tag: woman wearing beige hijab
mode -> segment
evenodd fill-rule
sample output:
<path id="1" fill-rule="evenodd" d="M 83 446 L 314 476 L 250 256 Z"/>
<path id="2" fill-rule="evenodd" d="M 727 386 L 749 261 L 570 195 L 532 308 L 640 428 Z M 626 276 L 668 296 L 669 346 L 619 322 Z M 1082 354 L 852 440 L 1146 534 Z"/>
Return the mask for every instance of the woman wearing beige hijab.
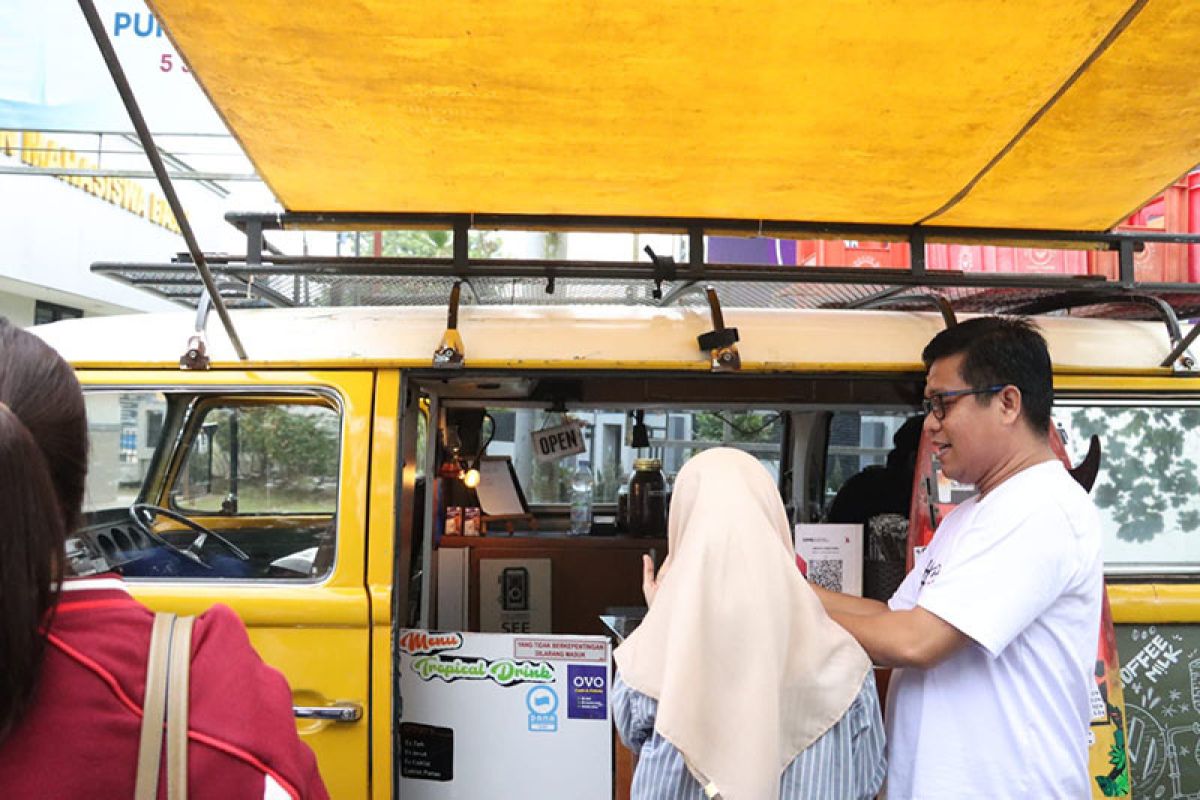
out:
<path id="1" fill-rule="evenodd" d="M 613 717 L 623 741 L 640 757 L 631 788 L 634 800 L 717 797 L 727 800 L 767 800 L 773 798 L 846 800 L 874 797 L 885 775 L 883 731 L 870 660 L 856 642 L 829 618 L 796 567 L 786 514 L 772 477 L 752 456 L 729 448 L 715 448 L 693 457 L 679 473 L 670 509 L 668 555 L 655 581 L 649 565 L 645 587 L 650 610 L 637 630 L 614 652 L 618 670 L 613 687 Z"/>

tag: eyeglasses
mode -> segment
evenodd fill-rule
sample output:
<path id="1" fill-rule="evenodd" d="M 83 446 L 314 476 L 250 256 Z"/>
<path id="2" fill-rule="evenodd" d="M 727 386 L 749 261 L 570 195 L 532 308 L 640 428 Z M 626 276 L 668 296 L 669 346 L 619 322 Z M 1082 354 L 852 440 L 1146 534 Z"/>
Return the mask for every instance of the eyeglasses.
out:
<path id="1" fill-rule="evenodd" d="M 1003 390 L 1007 384 L 1000 384 L 981 389 L 968 389 L 948 391 L 934 394 L 924 399 L 922 403 L 923 412 L 927 415 L 932 414 L 936 420 L 942 421 L 947 413 L 948 405 L 947 401 L 971 395 L 991 394 Z"/>

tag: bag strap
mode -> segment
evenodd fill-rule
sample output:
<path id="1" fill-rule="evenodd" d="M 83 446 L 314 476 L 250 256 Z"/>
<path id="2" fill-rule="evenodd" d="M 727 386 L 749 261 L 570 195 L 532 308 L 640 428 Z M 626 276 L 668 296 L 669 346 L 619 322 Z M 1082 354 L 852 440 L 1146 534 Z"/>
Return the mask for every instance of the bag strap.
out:
<path id="1" fill-rule="evenodd" d="M 146 682 L 139 745 L 135 791 L 135 800 L 156 800 L 159 778 L 168 672 L 169 637 L 176 618 L 174 614 L 158 613 L 154 619 L 146 671 Z"/>
<path id="2" fill-rule="evenodd" d="M 171 639 L 167 704 L 167 800 L 186 800 L 187 794 L 188 758 L 189 680 L 192 630 L 194 617 L 188 616 L 176 619 Z"/>

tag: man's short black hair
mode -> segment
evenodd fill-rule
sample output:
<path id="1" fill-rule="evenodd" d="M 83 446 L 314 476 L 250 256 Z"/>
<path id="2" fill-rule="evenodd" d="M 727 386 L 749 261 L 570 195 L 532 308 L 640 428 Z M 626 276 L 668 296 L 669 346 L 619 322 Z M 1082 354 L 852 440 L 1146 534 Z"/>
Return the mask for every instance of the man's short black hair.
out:
<path id="1" fill-rule="evenodd" d="M 1053 399 L 1052 366 L 1045 340 L 1032 323 L 1025 318 L 988 316 L 968 320 L 940 332 L 927 344 L 921 356 L 927 369 L 937 360 L 963 353 L 961 376 L 972 389 L 982 389 L 999 384 L 1016 386 L 1021 391 L 1023 416 L 1035 434 L 1045 436 L 1049 429 Z M 982 404 L 990 403 L 992 395 L 980 395 L 975 399 Z"/>

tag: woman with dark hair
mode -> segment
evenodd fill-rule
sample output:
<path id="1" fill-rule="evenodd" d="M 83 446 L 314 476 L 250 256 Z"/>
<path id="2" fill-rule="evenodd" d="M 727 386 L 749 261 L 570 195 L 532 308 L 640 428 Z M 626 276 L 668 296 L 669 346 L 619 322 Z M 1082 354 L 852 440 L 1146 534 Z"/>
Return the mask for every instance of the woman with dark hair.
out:
<path id="1" fill-rule="evenodd" d="M 65 540 L 79 521 L 87 469 L 87 424 L 82 392 L 70 366 L 43 341 L 0 318 L 0 792 L 4 797 L 133 797 L 135 787 L 153 613 L 132 598 L 114 575 L 75 579 L 66 574 Z M 237 615 L 220 605 L 196 619 L 192 640 L 187 740 L 189 798 L 326 798 L 312 751 L 299 740 L 291 714 L 291 694 L 282 676 L 259 660 Z"/>

